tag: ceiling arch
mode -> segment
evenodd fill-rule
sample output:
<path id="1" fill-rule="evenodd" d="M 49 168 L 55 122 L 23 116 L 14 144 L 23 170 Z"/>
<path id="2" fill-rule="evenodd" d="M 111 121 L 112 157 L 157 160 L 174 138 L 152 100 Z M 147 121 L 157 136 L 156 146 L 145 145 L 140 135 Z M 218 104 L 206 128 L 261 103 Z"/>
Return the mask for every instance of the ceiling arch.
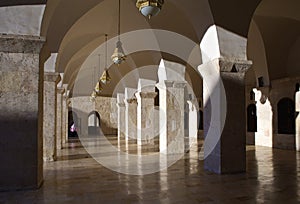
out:
<path id="1" fill-rule="evenodd" d="M 57 67 L 57 71 L 65 73 L 64 83 L 74 84 L 74 77 L 83 62 L 96 47 L 104 42 L 103 34 L 108 33 L 111 39 L 116 35 L 117 7 L 117 1 L 107 0 L 103 0 L 89 1 L 82 4 L 82 0 L 72 0 L 72 8 L 67 1 L 61 0 L 48 1 L 42 25 L 41 35 L 46 36 L 49 52 L 58 52 Z M 260 1 L 258 0 L 241 2 L 237 0 L 230 0 L 225 2 L 214 0 L 189 0 L 188 2 L 179 0 L 173 0 L 167 1 L 159 15 L 149 21 L 140 14 L 135 6 L 135 0 L 122 0 L 122 18 L 121 27 L 122 33 L 140 29 L 162 29 L 178 33 L 190 39 L 199 45 L 205 33 L 210 26 L 216 24 L 233 32 L 243 37 L 247 36 L 249 26 L 253 13 Z M 142 59 L 157 58 L 157 54 L 147 52 L 143 54 Z M 131 61 L 137 60 L 136 55 L 131 57 Z M 130 64 L 123 69 L 130 70 Z"/>
<path id="2" fill-rule="evenodd" d="M 253 21 L 257 27 L 258 31 L 261 35 L 263 46 L 261 48 L 265 54 L 266 60 L 266 66 L 260 66 L 256 67 L 256 74 L 264 72 L 263 69 L 267 69 L 269 77 L 270 78 L 266 80 L 272 80 L 286 77 L 295 76 L 296 72 L 299 76 L 300 72 L 296 70 L 298 66 L 293 66 L 289 60 L 290 59 L 291 51 L 297 49 L 295 45 L 300 35 L 300 15 L 297 8 L 300 8 L 300 2 L 295 0 L 263 0 L 257 8 L 254 14 Z M 252 34 L 254 30 L 249 29 L 249 39 Z M 250 43 L 258 43 L 253 41 L 247 43 L 251 47 Z M 260 76 L 257 74 L 256 78 Z M 258 63 L 256 60 L 254 63 Z"/>

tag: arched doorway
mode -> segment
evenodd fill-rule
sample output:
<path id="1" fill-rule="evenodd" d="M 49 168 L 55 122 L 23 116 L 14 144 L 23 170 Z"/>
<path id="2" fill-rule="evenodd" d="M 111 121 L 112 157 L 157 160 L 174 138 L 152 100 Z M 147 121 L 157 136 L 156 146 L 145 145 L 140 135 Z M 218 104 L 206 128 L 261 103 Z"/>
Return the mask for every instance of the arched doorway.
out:
<path id="1" fill-rule="evenodd" d="M 70 139 L 74 138 L 78 138 L 78 133 L 79 125 L 78 123 L 79 119 L 77 115 L 74 111 L 69 111 L 68 114 L 68 138 Z"/>
<path id="2" fill-rule="evenodd" d="M 88 135 L 96 135 L 100 133 L 100 126 L 101 128 L 100 121 L 100 116 L 98 112 L 96 111 L 92 111 L 88 116 Z"/>
<path id="3" fill-rule="evenodd" d="M 280 100 L 277 105 L 278 131 L 279 134 L 295 134 L 295 105 L 293 100 L 288 98 L 284 98 Z"/>
<path id="4" fill-rule="evenodd" d="M 257 130 L 257 116 L 256 105 L 254 104 L 250 104 L 247 108 L 247 131 L 250 132 L 256 132 Z"/>

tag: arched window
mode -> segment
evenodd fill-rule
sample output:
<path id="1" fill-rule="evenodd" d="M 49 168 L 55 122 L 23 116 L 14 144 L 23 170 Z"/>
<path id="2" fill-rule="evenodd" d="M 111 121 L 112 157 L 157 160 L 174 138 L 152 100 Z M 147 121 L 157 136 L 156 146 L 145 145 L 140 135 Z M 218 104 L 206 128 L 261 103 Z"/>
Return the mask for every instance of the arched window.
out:
<path id="1" fill-rule="evenodd" d="M 247 108 L 247 131 L 250 132 L 256 132 L 257 130 L 257 114 L 256 105 L 254 104 L 250 104 Z"/>
<path id="2" fill-rule="evenodd" d="M 90 113 L 88 117 L 88 126 L 91 127 L 100 127 L 100 116 L 98 112 L 94 111 Z"/>
<path id="3" fill-rule="evenodd" d="M 295 134 L 295 105 L 294 101 L 288 98 L 284 98 L 280 100 L 277 105 L 278 119 L 278 133 L 281 134 Z"/>
<path id="4" fill-rule="evenodd" d="M 88 115 L 88 134 L 90 135 L 94 135 L 99 133 L 100 127 L 101 126 L 100 121 L 100 116 L 98 112 L 94 111 L 92 112 Z"/>

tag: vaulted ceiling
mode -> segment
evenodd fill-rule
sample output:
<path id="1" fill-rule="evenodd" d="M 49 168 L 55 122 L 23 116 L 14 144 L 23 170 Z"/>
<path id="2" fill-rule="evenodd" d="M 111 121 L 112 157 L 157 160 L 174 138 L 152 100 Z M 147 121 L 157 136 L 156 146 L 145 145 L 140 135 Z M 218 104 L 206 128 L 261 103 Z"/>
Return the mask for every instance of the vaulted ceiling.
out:
<path id="1" fill-rule="evenodd" d="M 148 29 L 161 30 L 170 32 L 170 36 L 177 34 L 183 38 L 187 38 L 196 45 L 200 43 L 207 29 L 214 24 L 248 39 L 248 58 L 254 62 L 254 72 L 252 78 L 262 75 L 271 80 L 294 75 L 300 75 L 300 63 L 297 64 L 300 44 L 300 15 L 299 11 L 300 5 L 299 0 L 228 0 L 224 1 L 214 0 L 167 0 L 158 16 L 149 20 L 143 17 L 135 6 L 135 0 L 122 0 L 121 19 L 121 30 L 122 34 L 138 30 Z M 99 53 L 94 53 L 104 42 L 104 34 L 108 34 L 110 42 L 108 54 L 112 54 L 117 33 L 117 0 L 98 0 L 90 1 L 74 0 L 70 1 L 64 0 L 1 0 L 0 6 L 25 5 L 46 4 L 42 25 L 41 35 L 47 37 L 47 46 L 44 50 L 46 55 L 50 53 L 58 53 L 58 58 L 55 70 L 65 73 L 64 82 L 72 88 L 78 77 L 77 74 L 85 63 L 96 57 L 91 55 L 105 54 L 103 50 L 99 49 Z M 103 93 L 109 95 L 124 76 L 139 67 L 155 65 L 157 67 L 161 58 L 185 64 L 186 60 L 182 59 L 175 54 L 164 51 L 150 50 L 145 49 L 138 52 L 129 53 L 126 63 L 118 67 L 113 65 L 109 67 L 115 81 Z M 200 58 L 196 58 L 191 64 L 187 65 L 192 85 L 197 88 L 197 83 L 200 79 L 199 73 L 191 67 L 202 62 Z M 154 33 L 155 43 L 164 44 Z M 98 66 L 98 60 L 94 60 L 94 64 L 89 67 Z M 87 76 L 83 81 L 91 80 L 91 76 Z M 180 42 L 173 42 L 180 48 Z M 153 71 L 153 75 L 149 78 L 157 77 Z M 126 51 L 126 40 L 123 45 Z M 193 50 L 193 46 L 190 46 L 189 50 Z M 255 63 L 261 61 L 266 63 Z"/>

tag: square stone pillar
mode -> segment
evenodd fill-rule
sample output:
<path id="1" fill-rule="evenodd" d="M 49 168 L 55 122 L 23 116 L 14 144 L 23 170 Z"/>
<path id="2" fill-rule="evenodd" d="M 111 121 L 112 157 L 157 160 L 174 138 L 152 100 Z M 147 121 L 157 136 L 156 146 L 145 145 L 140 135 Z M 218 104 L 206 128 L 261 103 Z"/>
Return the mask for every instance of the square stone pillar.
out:
<path id="1" fill-rule="evenodd" d="M 154 99 L 158 93 L 154 92 L 139 92 L 135 94 L 136 96 L 138 105 L 137 106 L 137 136 L 138 152 L 141 153 L 144 151 L 157 150 L 157 148 L 155 148 L 155 139 L 156 135 L 155 118 L 155 112 Z"/>
<path id="2" fill-rule="evenodd" d="M 63 149 L 62 148 L 62 136 L 63 138 L 62 131 L 62 124 L 63 102 L 63 95 L 65 91 L 64 88 L 57 88 L 57 108 L 56 115 L 57 113 L 56 122 L 56 144 L 57 150 Z"/>
<path id="3" fill-rule="evenodd" d="M 185 81 L 170 81 L 166 80 L 161 82 L 156 86 L 159 88 L 160 112 L 160 151 L 169 154 L 181 154 L 185 152 L 184 117 L 185 104 L 184 95 L 186 83 Z"/>
<path id="4" fill-rule="evenodd" d="M 298 91 L 297 93 L 296 91 L 295 102 L 295 109 L 297 110 L 295 110 L 297 114 L 296 115 L 296 133 L 295 137 L 296 149 L 298 151 L 300 151 L 300 113 L 299 115 L 300 109 L 300 91 Z"/>
<path id="5" fill-rule="evenodd" d="M 56 110 L 57 104 L 57 84 L 60 80 L 60 76 L 58 73 L 50 72 L 45 72 L 44 77 L 44 99 L 43 132 L 43 155 L 44 161 L 55 161 L 56 159 L 56 118 L 57 114 Z"/>
<path id="6" fill-rule="evenodd" d="M 62 99 L 62 147 L 63 147 L 65 143 L 66 145 L 68 134 L 68 97 L 65 92 Z"/>
<path id="7" fill-rule="evenodd" d="M 137 142 L 137 100 L 134 95 L 137 89 L 125 88 L 125 100 L 124 98 L 125 106 L 125 136 L 126 146 L 128 149 L 128 144 L 136 144 Z"/>
<path id="8" fill-rule="evenodd" d="M 255 132 L 255 145 L 263 146 L 268 147 L 273 147 L 273 125 L 274 117 L 272 107 L 273 105 L 269 99 L 270 93 L 270 87 L 261 87 L 258 89 L 254 89 L 256 103 L 257 113 L 257 132 Z"/>
<path id="9" fill-rule="evenodd" d="M 125 100 L 125 95 L 120 93 L 117 94 L 117 98 L 118 116 L 118 146 L 120 149 L 121 145 L 121 141 L 125 139 L 125 107 L 124 98 Z"/>
<path id="10" fill-rule="evenodd" d="M 245 85 L 244 83 L 245 73 L 252 63 L 249 61 L 233 61 L 222 59 L 216 59 L 199 66 L 199 70 L 203 77 L 204 81 L 203 93 L 204 101 L 204 132 L 205 136 L 204 149 L 204 165 L 205 169 L 219 174 L 245 172 L 246 168 L 246 118 L 245 95 Z"/>
<path id="11" fill-rule="evenodd" d="M 0 147 L 0 159 L 1 163 L 0 174 L 0 191 L 7 190 L 38 188 L 41 184 L 43 180 L 43 142 L 42 138 L 43 104 L 43 69 L 39 65 L 39 52 L 44 43 L 44 39 L 39 37 L 30 36 L 4 35 L 0 34 L 0 121 L 0 130 L 1 134 Z"/>
<path id="12" fill-rule="evenodd" d="M 197 142 L 198 132 L 198 112 L 197 108 L 195 104 L 195 101 L 191 100 L 190 100 L 188 101 L 187 101 L 189 108 L 189 115 L 188 136 L 186 139 L 189 141 L 185 141 L 185 148 L 186 152 L 189 150 L 194 142 Z"/>

